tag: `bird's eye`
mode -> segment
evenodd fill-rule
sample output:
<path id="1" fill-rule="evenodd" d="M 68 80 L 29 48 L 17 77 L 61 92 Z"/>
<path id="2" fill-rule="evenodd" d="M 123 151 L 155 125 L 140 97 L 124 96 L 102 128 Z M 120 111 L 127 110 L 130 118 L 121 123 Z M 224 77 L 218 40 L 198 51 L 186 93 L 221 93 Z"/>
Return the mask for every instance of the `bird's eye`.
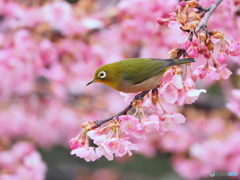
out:
<path id="1" fill-rule="evenodd" d="M 105 71 L 101 71 L 98 76 L 100 78 L 105 78 L 106 76 L 106 72 Z"/>

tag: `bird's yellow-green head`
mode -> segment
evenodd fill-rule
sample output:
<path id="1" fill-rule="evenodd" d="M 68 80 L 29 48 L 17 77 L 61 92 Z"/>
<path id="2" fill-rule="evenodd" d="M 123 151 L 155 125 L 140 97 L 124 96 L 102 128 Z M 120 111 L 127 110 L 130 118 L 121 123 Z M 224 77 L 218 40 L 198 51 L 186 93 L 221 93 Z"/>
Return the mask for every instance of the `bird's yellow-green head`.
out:
<path id="1" fill-rule="evenodd" d="M 114 63 L 110 64 L 104 65 L 100 67 L 95 71 L 94 78 L 86 85 L 89 85 L 96 82 L 102 83 L 107 85 L 113 88 L 116 88 L 117 84 L 117 83 L 119 79 L 116 75 L 117 71 L 121 70 L 119 68 L 118 66 L 118 69 Z"/>

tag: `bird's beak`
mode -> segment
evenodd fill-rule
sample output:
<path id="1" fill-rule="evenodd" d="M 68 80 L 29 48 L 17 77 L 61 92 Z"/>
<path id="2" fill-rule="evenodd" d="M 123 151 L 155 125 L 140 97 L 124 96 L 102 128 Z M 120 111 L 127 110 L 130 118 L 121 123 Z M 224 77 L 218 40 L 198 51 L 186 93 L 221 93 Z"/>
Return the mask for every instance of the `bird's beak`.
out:
<path id="1" fill-rule="evenodd" d="M 87 83 L 86 86 L 91 85 L 89 84 L 95 83 L 93 82 L 97 80 L 95 79 L 93 79 L 93 80 Z"/>

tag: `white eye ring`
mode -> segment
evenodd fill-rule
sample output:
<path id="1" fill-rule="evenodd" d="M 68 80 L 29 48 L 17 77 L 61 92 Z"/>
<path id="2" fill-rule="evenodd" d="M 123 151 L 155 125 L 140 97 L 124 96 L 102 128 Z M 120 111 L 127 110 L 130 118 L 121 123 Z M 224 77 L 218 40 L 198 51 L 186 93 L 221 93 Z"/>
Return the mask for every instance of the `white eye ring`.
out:
<path id="1" fill-rule="evenodd" d="M 98 75 L 99 78 L 105 78 L 106 76 L 106 72 L 105 71 L 101 71 Z"/>

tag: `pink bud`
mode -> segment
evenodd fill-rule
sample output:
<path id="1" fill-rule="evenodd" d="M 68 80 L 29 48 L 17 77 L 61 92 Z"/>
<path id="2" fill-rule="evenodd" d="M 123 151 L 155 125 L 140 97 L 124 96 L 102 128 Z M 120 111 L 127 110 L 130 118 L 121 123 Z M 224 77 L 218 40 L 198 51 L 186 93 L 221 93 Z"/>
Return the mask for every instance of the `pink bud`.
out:
<path id="1" fill-rule="evenodd" d="M 187 5 L 186 1 L 182 1 L 180 4 L 180 6 L 185 7 Z"/>
<path id="2" fill-rule="evenodd" d="M 223 64 L 226 63 L 226 58 L 224 54 L 223 53 L 219 53 L 217 57 L 217 60 L 221 63 Z"/>
<path id="3" fill-rule="evenodd" d="M 228 49 L 226 50 L 229 55 L 234 56 L 239 56 L 240 54 L 240 43 L 235 41 L 232 41 L 228 47 Z"/>
<path id="4" fill-rule="evenodd" d="M 188 56 L 191 57 L 198 57 L 198 52 L 196 47 L 193 46 L 189 47 L 189 49 L 187 51 Z"/>
<path id="5" fill-rule="evenodd" d="M 182 47 L 184 49 L 188 49 L 191 45 L 191 40 L 190 42 L 189 40 L 185 42 Z"/>
<path id="6" fill-rule="evenodd" d="M 210 53 L 209 52 L 208 50 L 204 55 L 204 56 L 206 59 L 210 59 L 211 57 Z"/>
<path id="7" fill-rule="evenodd" d="M 75 149 L 79 147 L 79 144 L 77 139 L 76 138 L 72 138 L 69 143 L 70 144 L 70 148 L 73 149 Z"/>
<path id="8" fill-rule="evenodd" d="M 177 16 L 176 12 L 171 12 L 173 13 L 169 13 L 170 19 L 176 19 L 177 17 Z"/>
<path id="9" fill-rule="evenodd" d="M 157 18 L 156 20 L 158 24 L 163 25 L 169 21 L 171 19 L 165 18 Z"/>

